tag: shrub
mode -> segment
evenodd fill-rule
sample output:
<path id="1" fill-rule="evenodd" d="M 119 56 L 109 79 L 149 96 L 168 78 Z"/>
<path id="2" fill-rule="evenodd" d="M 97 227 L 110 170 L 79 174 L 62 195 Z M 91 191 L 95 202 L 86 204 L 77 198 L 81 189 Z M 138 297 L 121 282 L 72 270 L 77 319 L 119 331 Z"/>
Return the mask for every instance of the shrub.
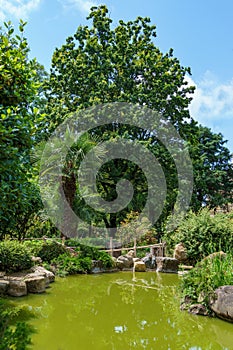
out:
<path id="1" fill-rule="evenodd" d="M 57 258 L 52 260 L 52 264 L 54 264 L 55 265 L 57 269 L 57 273 L 60 275 L 70 274 L 85 273 L 90 272 L 90 271 L 92 267 L 92 261 L 91 259 L 87 257 L 85 258 L 81 258 L 77 256 L 72 256 L 67 254 L 63 254 L 58 257 Z"/>
<path id="2" fill-rule="evenodd" d="M 92 259 L 93 260 L 99 260 L 99 258 L 101 255 L 99 250 L 98 248 L 89 246 L 81 245 L 75 250 L 79 252 L 79 256 L 83 258 L 88 257 Z"/>
<path id="3" fill-rule="evenodd" d="M 114 263 L 113 260 L 109 254 L 103 251 L 99 251 L 99 253 L 98 260 L 102 261 L 103 265 L 103 267 L 108 268 L 109 268 L 113 267 Z"/>
<path id="4" fill-rule="evenodd" d="M 21 243 L 17 241 L 2 241 L 4 242 L 0 242 L 0 270 L 10 272 L 15 272 L 29 269 L 33 266 L 32 257 L 30 253 L 25 246 Z"/>
<path id="5" fill-rule="evenodd" d="M 72 238 L 65 240 L 65 245 L 69 247 L 80 247 L 81 244 L 79 240 Z"/>
<path id="6" fill-rule="evenodd" d="M 201 297 L 201 301 L 204 305 L 208 307 L 208 303 L 209 297 L 218 287 L 225 285 L 233 285 L 233 272 L 232 268 L 233 260 L 231 255 L 228 253 L 226 257 L 222 257 L 219 255 L 217 255 L 212 258 L 207 258 L 200 262 L 191 270 L 186 274 L 183 277 L 180 284 L 181 293 L 183 297 L 187 296 L 191 298 L 194 303 L 197 302 L 198 298 Z"/>
<path id="7" fill-rule="evenodd" d="M 100 250 L 94 247 L 86 246 L 82 246 L 78 249 L 80 249 L 79 254 L 80 258 L 89 258 L 92 260 L 97 260 L 102 261 L 104 267 L 108 268 L 113 266 L 113 260 L 109 254 L 107 252 L 103 251 Z"/>
<path id="8" fill-rule="evenodd" d="M 42 240 L 27 240 L 23 242 L 23 244 L 30 252 L 33 256 L 38 256 L 39 252 L 41 249 L 44 243 Z"/>
<path id="9" fill-rule="evenodd" d="M 47 241 L 45 242 L 44 242 L 39 250 L 37 255 L 45 262 L 47 262 L 49 263 L 54 259 L 67 252 L 66 247 L 65 247 L 61 244 L 54 241 Z"/>
<path id="10" fill-rule="evenodd" d="M 90 246 L 94 247 L 103 248 L 106 246 L 106 238 L 102 237 L 84 237 L 79 239 L 71 238 L 67 240 L 66 241 L 66 245 L 71 246 L 75 246 L 81 244 L 86 246 Z M 80 234 L 81 236 L 81 233 Z"/>
<path id="11" fill-rule="evenodd" d="M 131 246 L 133 241 L 135 237 L 137 237 L 137 241 L 139 245 L 151 244 L 147 242 L 156 242 L 156 237 L 157 233 L 155 229 L 153 228 L 152 227 L 149 231 L 148 229 L 151 225 L 151 223 L 148 218 L 144 217 L 141 219 L 139 219 L 139 212 L 135 211 L 132 211 L 127 214 L 126 213 L 126 218 L 122 221 L 120 227 L 118 228 L 116 236 L 117 240 L 121 242 L 123 246 L 127 247 L 128 245 Z"/>
<path id="12" fill-rule="evenodd" d="M 72 239 L 65 241 L 65 245 L 75 247 L 75 251 L 79 254 L 79 257 L 83 259 L 88 257 L 89 258 L 92 260 L 98 260 L 102 261 L 104 267 L 108 268 L 113 266 L 113 261 L 111 257 L 107 252 L 99 250 L 98 248 L 81 244 L 79 241 Z"/>
<path id="13" fill-rule="evenodd" d="M 87 257 L 83 257 L 85 258 L 79 258 L 77 259 L 79 262 L 81 269 L 85 272 L 90 272 L 92 267 L 92 262 L 91 258 Z"/>
<path id="14" fill-rule="evenodd" d="M 28 223 L 29 228 L 28 226 L 26 233 L 26 237 L 39 238 L 43 237 L 44 236 L 51 238 L 56 237 L 60 237 L 60 232 L 54 225 L 44 212 L 43 209 L 36 214 L 31 217 Z"/>
<path id="15" fill-rule="evenodd" d="M 188 260 L 193 264 L 214 252 L 222 250 L 227 253 L 233 250 L 233 224 L 231 219 L 227 216 L 223 214 L 218 214 L 212 217 L 207 209 L 203 209 L 196 214 L 192 212 L 189 213 L 186 218 L 175 231 L 167 233 L 163 236 L 163 240 L 166 241 L 168 249 L 172 250 L 177 243 L 182 242 L 186 248 L 187 252 Z"/>

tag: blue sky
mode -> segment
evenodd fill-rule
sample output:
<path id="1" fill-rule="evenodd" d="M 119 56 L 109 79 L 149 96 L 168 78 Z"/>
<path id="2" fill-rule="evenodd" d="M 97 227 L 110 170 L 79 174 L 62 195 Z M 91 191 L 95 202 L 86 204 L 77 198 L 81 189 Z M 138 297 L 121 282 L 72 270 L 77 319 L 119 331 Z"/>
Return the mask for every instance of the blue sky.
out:
<path id="1" fill-rule="evenodd" d="M 107 0 L 103 1 L 93 0 L 0 0 L 0 21 L 10 20 L 17 26 L 19 18 L 27 20 L 26 34 L 31 50 L 31 56 L 36 58 L 49 70 L 52 53 L 56 47 L 60 47 L 64 43 L 67 36 L 72 35 L 80 24 L 87 24 L 86 19 L 90 6 L 103 3 L 107 5 L 110 11 L 110 15 L 116 25 L 119 19 L 132 20 L 139 16 L 149 16 L 157 28 L 157 34 L 156 43 L 162 52 L 167 52 L 170 48 L 174 48 L 174 54 L 180 61 L 182 65 L 191 67 L 192 75 L 189 79 L 190 83 L 197 86 L 193 101 L 190 107 L 191 115 L 202 124 L 210 127 L 215 132 L 221 132 L 228 141 L 227 145 L 233 153 L 233 35 L 233 0 L 227 0 L 198 0 L 194 1 L 182 0 Z"/>

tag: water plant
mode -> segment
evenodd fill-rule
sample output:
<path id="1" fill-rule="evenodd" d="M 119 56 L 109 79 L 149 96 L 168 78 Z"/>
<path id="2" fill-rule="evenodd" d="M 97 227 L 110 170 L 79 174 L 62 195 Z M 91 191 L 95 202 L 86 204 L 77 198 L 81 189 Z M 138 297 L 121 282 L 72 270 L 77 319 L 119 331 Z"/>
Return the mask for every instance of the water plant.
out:
<path id="1" fill-rule="evenodd" d="M 8 300 L 0 298 L 0 350 L 6 350 L 10 349 L 23 350 L 29 349 L 29 345 L 32 343 L 30 337 L 34 330 L 26 321 L 34 315 L 21 306 L 16 306 Z"/>
<path id="2" fill-rule="evenodd" d="M 182 298 L 188 297 L 191 303 L 199 302 L 206 306 L 208 310 L 209 298 L 210 296 L 218 287 L 226 285 L 233 285 L 233 257 L 231 254 L 223 255 L 217 254 L 214 256 L 205 258 L 205 259 L 198 263 L 195 267 L 182 277 L 180 284 L 180 289 Z"/>

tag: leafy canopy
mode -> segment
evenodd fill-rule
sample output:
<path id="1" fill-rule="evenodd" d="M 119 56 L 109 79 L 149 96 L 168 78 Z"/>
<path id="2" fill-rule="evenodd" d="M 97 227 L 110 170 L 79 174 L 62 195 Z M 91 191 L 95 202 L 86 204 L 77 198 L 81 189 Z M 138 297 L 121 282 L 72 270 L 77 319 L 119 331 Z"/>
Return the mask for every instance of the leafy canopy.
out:
<path id="1" fill-rule="evenodd" d="M 191 206 L 194 211 L 198 211 L 204 204 L 213 207 L 232 200 L 232 174 L 231 155 L 221 134 L 215 134 L 209 129 L 197 124 L 189 115 L 188 107 L 194 87 L 188 86 L 185 76 L 190 73 L 190 69 L 182 67 L 178 59 L 174 57 L 172 49 L 167 53 L 163 54 L 155 44 L 156 40 L 156 27 L 150 23 L 150 19 L 139 17 L 133 21 L 125 22 L 121 20 L 114 28 L 106 6 L 92 7 L 88 20 L 91 22 L 91 26 L 79 26 L 74 35 L 67 38 L 66 43 L 55 50 L 52 60 L 52 65 L 49 78 L 45 85 L 47 99 L 45 109 L 47 114 L 46 127 L 49 135 L 70 113 L 103 103 L 121 101 L 144 105 L 159 112 L 173 124 L 187 144 L 193 162 L 194 180 L 194 189 Z M 114 140 L 120 137 L 137 140 L 149 149 L 156 157 L 163 169 L 167 184 L 167 197 L 158 227 L 161 231 L 163 223 L 171 212 L 178 193 L 176 167 L 169 153 L 154 136 L 141 129 L 127 125 L 109 125 L 106 119 L 106 125 L 91 131 L 91 135 L 97 137 L 97 141 Z M 143 173 L 133 164 L 122 159 L 108 161 L 101 169 L 97 188 L 104 199 L 111 201 L 116 198 L 116 184 L 123 175 L 133 184 L 135 192 L 134 201 L 128 209 L 132 212 L 140 212 L 147 198 L 147 185 Z M 89 222 L 97 222 L 103 220 L 106 227 L 114 227 L 125 219 L 125 213 L 111 214 L 102 218 L 83 205 L 78 192 L 77 175 L 72 172 L 73 182 L 68 187 L 77 189 L 73 207 L 84 216 L 89 217 Z M 67 190 L 68 179 L 64 185 Z"/>
<path id="2" fill-rule="evenodd" d="M 0 195 L 1 199 L 0 208 L 0 218 L 1 222 L 0 233 L 0 239 L 7 233 L 11 233 L 18 225 L 23 227 L 27 218 L 39 203 L 38 192 L 34 184 L 30 180 L 32 173 L 29 155 L 33 142 L 33 136 L 36 131 L 36 106 L 37 102 L 36 95 L 40 85 L 38 74 L 39 64 L 34 60 L 28 60 L 29 49 L 26 38 L 23 36 L 25 23 L 21 21 L 19 27 L 19 34 L 14 35 L 14 29 L 10 22 L 5 23 L 5 30 L 0 27 L 0 54 L 1 58 L 0 71 L 0 175 Z"/>

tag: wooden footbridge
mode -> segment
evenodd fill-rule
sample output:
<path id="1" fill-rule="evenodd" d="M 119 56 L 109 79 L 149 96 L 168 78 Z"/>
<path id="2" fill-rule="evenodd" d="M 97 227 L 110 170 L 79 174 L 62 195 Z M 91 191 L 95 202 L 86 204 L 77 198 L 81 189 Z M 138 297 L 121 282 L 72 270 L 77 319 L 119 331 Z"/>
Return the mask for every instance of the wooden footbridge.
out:
<path id="1" fill-rule="evenodd" d="M 121 252 L 124 251 L 128 251 L 133 250 L 136 257 L 137 253 L 138 248 L 139 249 L 143 249 L 150 248 L 150 252 L 151 254 L 156 256 L 163 257 L 165 256 L 165 251 L 166 243 L 164 242 L 159 243 L 155 244 L 141 246 L 137 246 L 137 243 L 135 238 L 134 241 L 134 245 L 130 247 L 124 247 L 114 248 L 113 238 L 110 238 L 109 249 L 104 249 L 104 251 L 109 253 L 112 256 L 117 256 L 121 255 Z"/>

